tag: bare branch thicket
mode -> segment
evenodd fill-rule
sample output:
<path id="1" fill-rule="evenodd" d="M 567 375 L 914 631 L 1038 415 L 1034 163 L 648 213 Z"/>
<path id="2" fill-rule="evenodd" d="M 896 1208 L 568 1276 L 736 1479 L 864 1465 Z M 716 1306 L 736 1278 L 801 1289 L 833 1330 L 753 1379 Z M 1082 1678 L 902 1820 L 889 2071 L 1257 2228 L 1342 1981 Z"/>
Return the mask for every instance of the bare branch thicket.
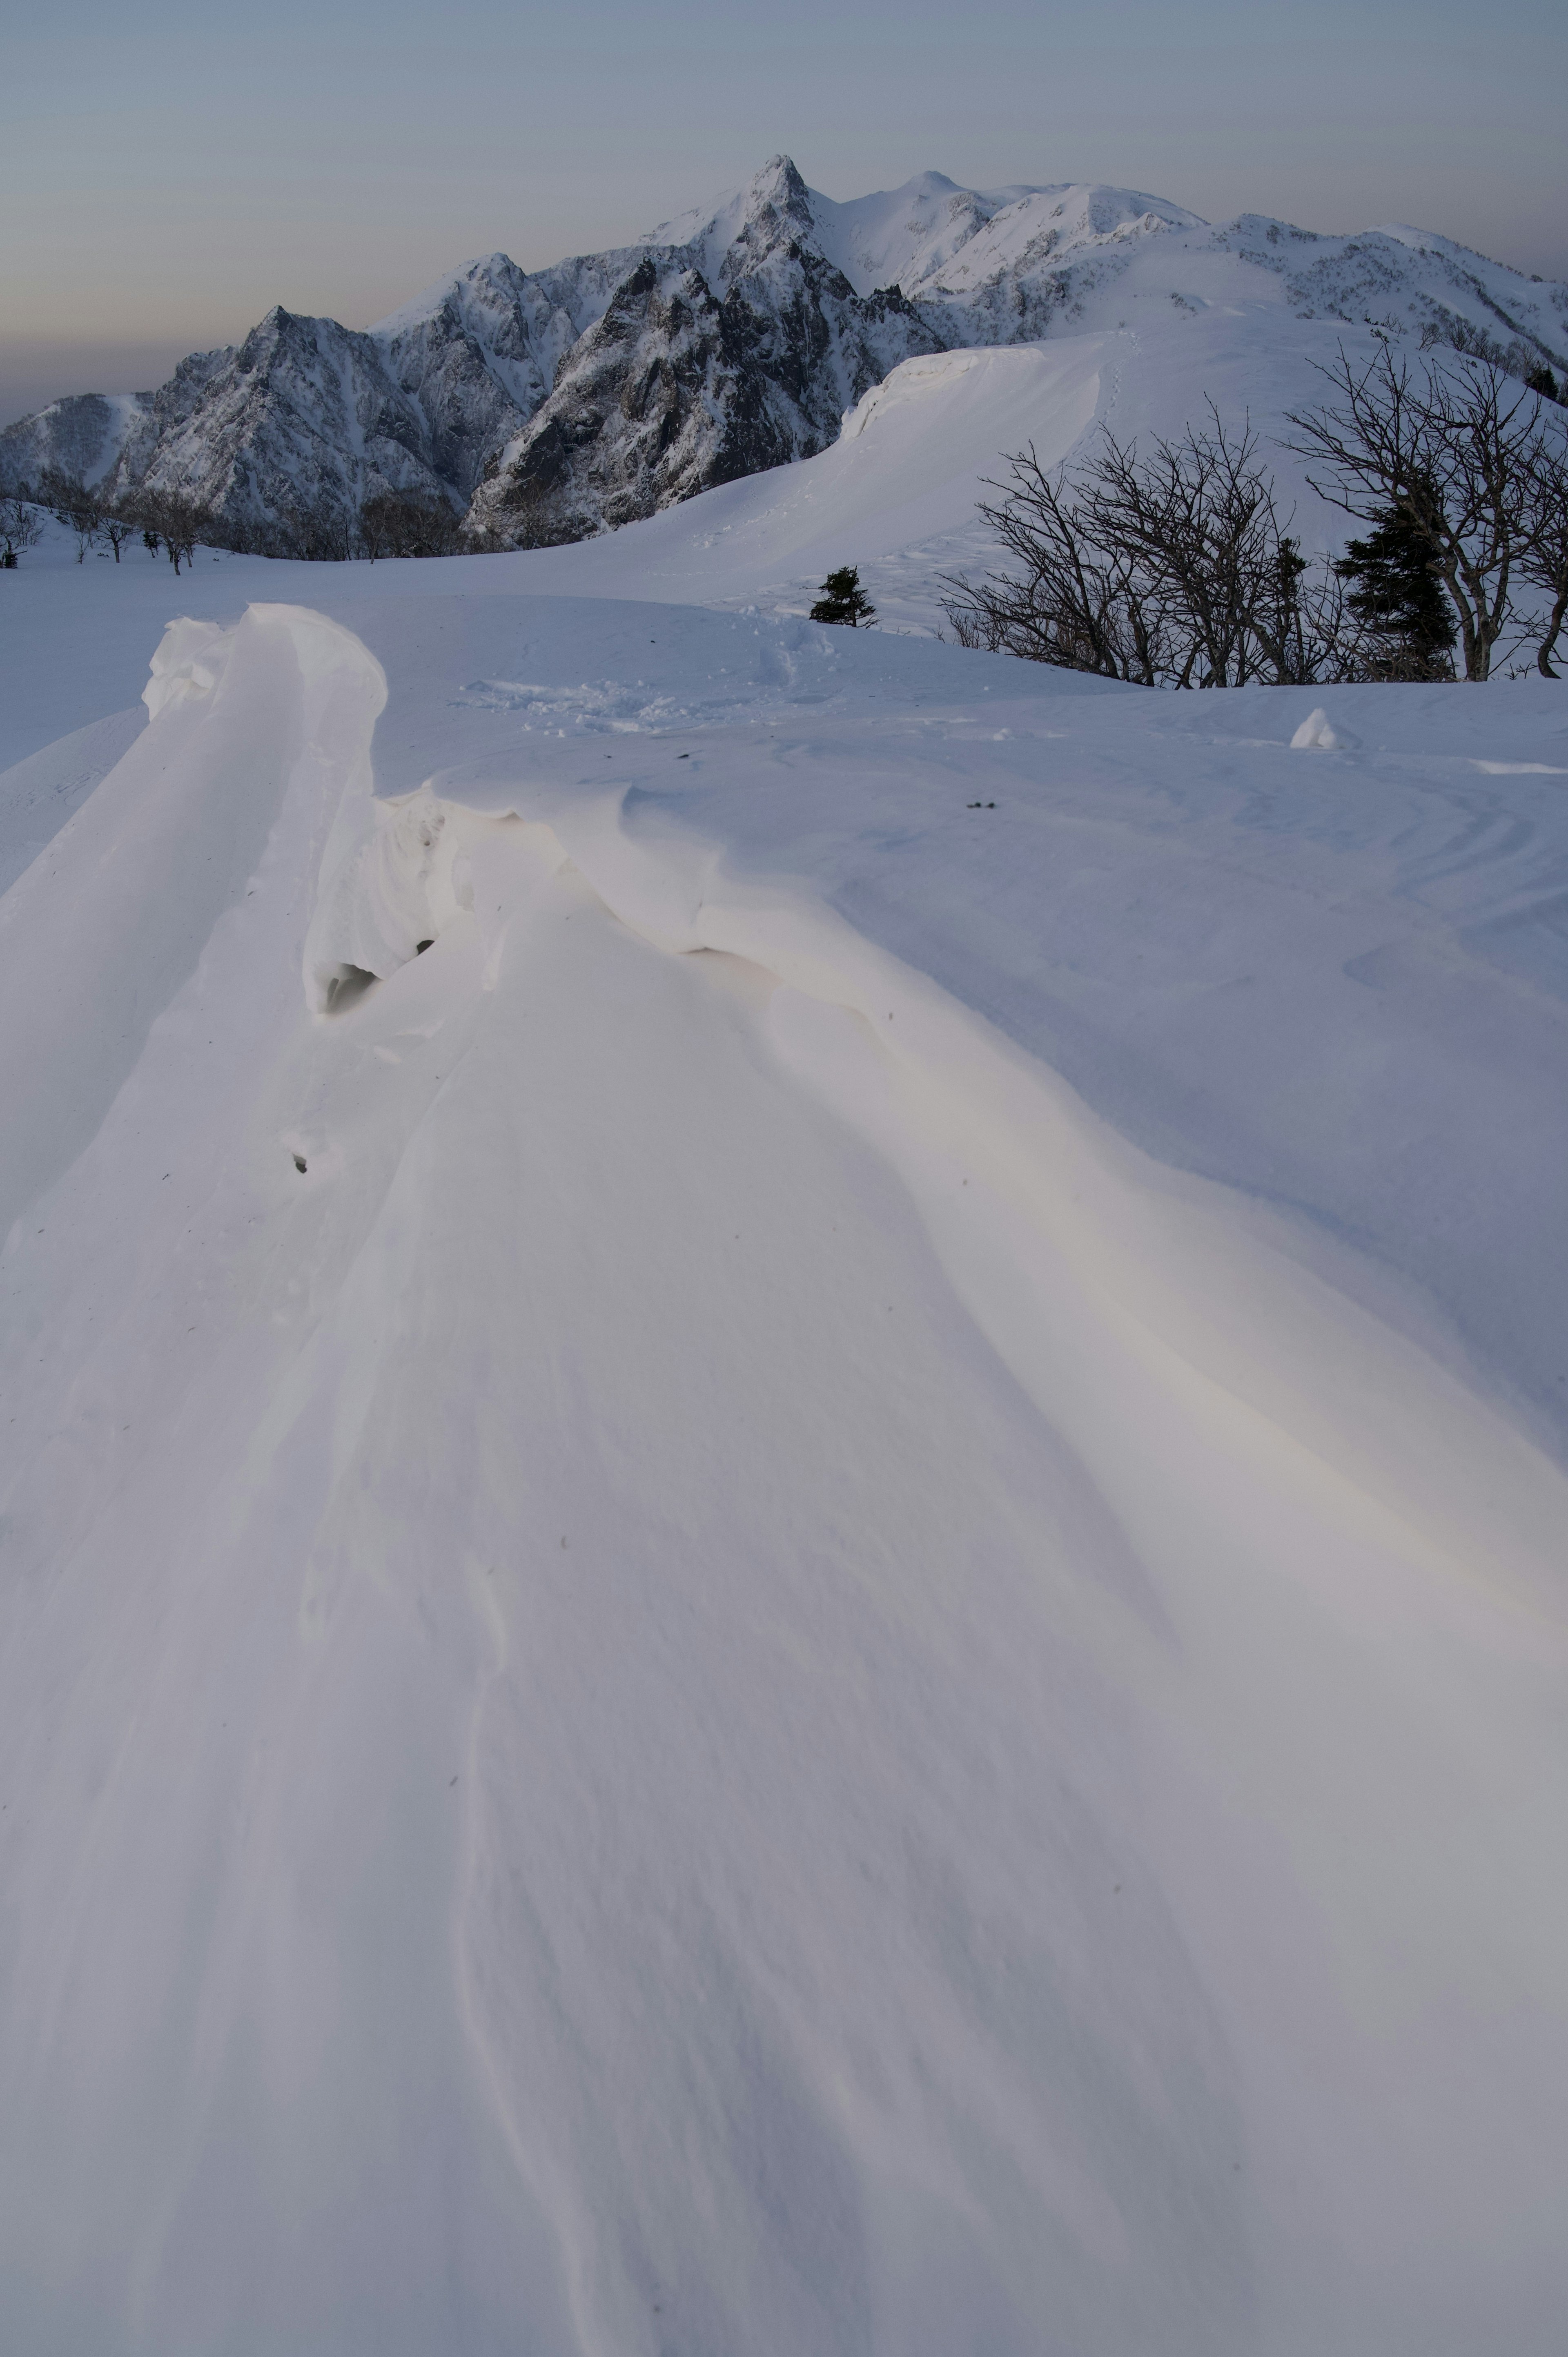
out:
<path id="1" fill-rule="evenodd" d="M 1527 471 L 1523 497 L 1524 533 L 1519 567 L 1523 577 L 1550 601 L 1541 627 L 1535 655 L 1537 670 L 1545 677 L 1558 677 L 1552 660 L 1568 612 L 1568 432 L 1541 436 Z"/>
<path id="2" fill-rule="evenodd" d="M 1526 544 L 1526 486 L 1541 436 L 1541 398 L 1490 361 L 1466 358 L 1452 368 L 1425 359 L 1415 367 L 1385 346 L 1362 366 L 1340 350 L 1337 361 L 1322 369 L 1335 397 L 1314 411 L 1289 414 L 1298 437 L 1287 446 L 1317 466 L 1309 479 L 1319 494 L 1359 520 L 1381 525 L 1393 516 L 1433 545 L 1434 565 L 1455 615 L 1465 678 L 1484 681 L 1513 618 L 1509 587 Z"/>
<path id="3" fill-rule="evenodd" d="M 257 553 L 309 562 L 347 562 L 358 554 L 357 521 L 350 511 L 328 504 L 308 509 L 289 501 L 277 508 L 276 525 L 268 544 Z"/>
<path id="4" fill-rule="evenodd" d="M 178 576 L 181 565 L 191 562 L 197 543 L 210 528 L 210 520 L 199 504 L 177 493 L 143 488 L 110 507 L 100 493 L 59 470 L 49 469 L 40 479 L 39 497 L 59 521 L 77 534 L 79 562 L 82 562 L 89 548 L 101 539 L 107 541 L 118 564 L 122 545 L 139 531 L 151 554 L 162 546 Z"/>
<path id="5" fill-rule="evenodd" d="M 142 530 L 145 544 L 155 553 L 160 542 L 177 576 L 182 564 L 191 564 L 198 542 L 208 534 L 211 521 L 199 504 L 178 493 L 145 487 L 122 504 L 120 511 L 133 528 Z"/>
<path id="6" fill-rule="evenodd" d="M 298 511 L 290 506 L 268 521 L 244 520 L 204 511 L 199 515 L 199 537 L 202 544 L 236 554 L 282 559 L 297 558 L 306 553 L 301 544 L 301 521 Z M 308 553 L 343 554 L 349 553 L 339 528 L 337 547 L 315 548 Z M 331 538 L 330 526 L 325 537 Z"/>
<path id="7" fill-rule="evenodd" d="M 1279 511 L 1272 481 L 1260 464 L 1251 422 L 1229 430 L 1211 401 L 1208 428 L 1188 427 L 1177 443 L 1157 440 L 1147 462 L 1107 436 L 1087 508 L 1103 543 L 1125 549 L 1155 593 L 1179 660 L 1176 685 L 1217 686 L 1259 681 L 1278 684 L 1314 680 L 1337 651 L 1343 625 L 1343 601 L 1330 576 L 1313 573 Z"/>
<path id="8" fill-rule="evenodd" d="M 1210 403 L 1208 425 L 1188 428 L 1177 441 L 1155 440 L 1147 458 L 1102 430 L 1098 452 L 1074 474 L 1047 475 L 1032 447 L 1012 458 L 1002 502 L 980 507 L 1014 566 L 978 583 L 950 576 L 944 607 L 960 641 L 1141 684 L 1183 687 L 1307 683 L 1348 673 L 1359 635 L 1341 584 L 1325 560 L 1308 564 L 1282 513 L 1250 423 L 1230 429 Z"/>
<path id="9" fill-rule="evenodd" d="M 99 494 L 62 470 L 50 468 L 41 474 L 38 489 L 40 500 L 62 526 L 75 533 L 79 565 L 97 540 L 103 521 L 104 504 Z"/>
<path id="10" fill-rule="evenodd" d="M 23 491 L 0 497 L 0 565 L 5 569 L 15 569 L 21 551 L 38 544 L 43 534 L 43 518 L 36 502 Z"/>
<path id="11" fill-rule="evenodd" d="M 444 500 L 419 492 L 386 491 L 372 494 L 359 511 L 333 501 L 307 507 L 290 498 L 279 501 L 267 520 L 212 522 L 213 544 L 268 558 L 309 562 L 347 562 L 358 557 L 423 556 L 451 553 L 460 545 L 458 521 Z"/>
<path id="12" fill-rule="evenodd" d="M 93 534 L 107 541 L 118 562 L 121 547 L 138 533 L 150 554 L 166 554 L 177 570 L 192 561 L 197 544 L 272 558 L 342 563 L 361 555 L 431 556 L 454 553 L 463 546 L 460 520 L 438 495 L 415 491 L 385 491 L 372 496 L 360 514 L 346 505 L 326 502 L 311 507 L 285 498 L 265 520 L 224 516 L 176 491 L 145 484 L 130 490 L 108 507 L 63 477 L 52 478 L 47 503 L 61 513 L 70 504 L 70 522 L 91 514 Z"/>
<path id="13" fill-rule="evenodd" d="M 1553 351 L 1537 337 L 1517 334 L 1505 344 L 1489 332 L 1459 317 L 1444 312 L 1439 319 L 1429 322 L 1422 330 L 1419 347 L 1423 352 L 1436 346 L 1490 363 L 1556 404 L 1568 402 L 1568 392 L 1552 368 Z"/>
<path id="14" fill-rule="evenodd" d="M 1004 495 L 999 503 L 981 502 L 980 511 L 1017 569 L 972 582 L 963 576 L 945 577 L 944 608 L 960 643 L 1142 684 L 1155 684 L 1167 667 L 1166 651 L 1128 554 L 1101 545 L 1071 494 L 1064 472 L 1047 476 L 1032 447 L 1008 459 L 1012 479 L 990 484 Z"/>
<path id="15" fill-rule="evenodd" d="M 372 563 L 379 557 L 422 557 L 455 554 L 461 545 L 461 522 L 444 500 L 416 492 L 387 490 L 371 495 L 363 503 L 359 517 L 360 545 Z"/>

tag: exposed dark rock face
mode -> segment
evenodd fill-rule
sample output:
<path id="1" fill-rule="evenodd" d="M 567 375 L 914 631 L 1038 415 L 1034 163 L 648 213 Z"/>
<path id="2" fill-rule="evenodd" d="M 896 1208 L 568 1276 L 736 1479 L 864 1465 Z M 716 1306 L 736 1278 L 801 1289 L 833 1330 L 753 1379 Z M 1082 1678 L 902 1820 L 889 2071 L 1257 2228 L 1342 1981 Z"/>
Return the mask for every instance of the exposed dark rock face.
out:
<path id="1" fill-rule="evenodd" d="M 346 542 L 364 497 L 386 489 L 452 497 L 433 462 L 433 437 L 421 410 L 389 375 L 380 341 L 328 320 L 296 317 L 279 307 L 234 350 L 185 361 L 128 436 L 110 482 L 114 490 L 177 491 L 209 511 L 230 533 L 297 547 L 316 533 L 327 554 L 336 534 Z"/>
<path id="2" fill-rule="evenodd" d="M 585 333 L 551 394 L 478 499 L 489 504 L 480 536 L 491 545 L 542 545 L 568 540 L 652 512 L 693 488 L 712 458 L 716 419 L 733 402 L 733 373 L 724 367 L 719 306 L 698 274 L 677 266 L 663 270 L 647 256 L 614 294 L 602 317 Z"/>
<path id="3" fill-rule="evenodd" d="M 307 554 L 347 554 L 364 501 L 385 491 L 446 500 L 477 548 L 527 546 L 578 538 L 641 517 L 714 485 L 817 452 L 837 438 L 843 413 L 907 358 L 1129 323 L 1119 314 L 1151 296 L 1196 313 L 1220 254 L 1255 287 L 1272 278 L 1294 309 L 1567 372 L 1568 288 L 1540 285 L 1441 239 L 1400 230 L 1325 239 L 1251 215 L 1215 230 L 1179 208 L 1139 193 L 1084 185 L 968 191 L 930 172 L 893 191 L 838 204 L 808 188 L 788 157 L 776 156 L 745 188 L 625 247 L 527 274 L 499 253 L 471 263 L 365 332 L 275 308 L 238 349 L 191 355 L 156 393 L 70 397 L 0 433 L 0 491 L 35 481 L 50 466 L 123 495 L 145 488 L 198 502 L 235 542 Z"/>
<path id="4" fill-rule="evenodd" d="M 381 491 L 405 491 L 445 500 L 460 515 L 487 465 L 545 400 L 558 367 L 639 253 L 607 253 L 530 276 L 499 254 L 470 265 L 371 331 L 274 309 L 239 347 L 189 356 L 155 393 L 63 400 L 0 436 L 0 486 L 35 482 L 49 466 L 94 483 L 111 496 L 172 491 L 207 510 L 223 536 L 281 552 L 345 554 L 362 502 Z"/>
<path id="5" fill-rule="evenodd" d="M 624 249 L 575 260 L 530 275 L 499 253 L 467 267 L 371 331 L 383 350 L 387 373 L 424 416 L 431 437 L 432 462 L 439 475 L 467 500 L 489 460 L 546 400 L 566 355 L 600 315 L 615 288 L 640 259 L 640 249 Z"/>
<path id="6" fill-rule="evenodd" d="M 566 361 L 553 392 L 475 495 L 467 533 L 479 547 L 548 544 L 640 518 L 714 485 L 813 454 L 837 437 L 843 413 L 906 358 L 946 348 L 940 331 L 894 287 L 859 297 L 841 272 L 797 238 L 791 208 L 770 205 L 745 226 L 714 289 L 687 250 L 664 260 L 649 253 L 625 280 Z"/>
<path id="7" fill-rule="evenodd" d="M 97 483 L 112 467 L 127 431 L 141 406 L 152 404 L 152 393 L 113 396 L 89 393 L 64 397 L 42 411 L 17 422 L 0 434 L 0 493 L 35 485 L 48 470 L 55 469 L 80 482 Z"/>

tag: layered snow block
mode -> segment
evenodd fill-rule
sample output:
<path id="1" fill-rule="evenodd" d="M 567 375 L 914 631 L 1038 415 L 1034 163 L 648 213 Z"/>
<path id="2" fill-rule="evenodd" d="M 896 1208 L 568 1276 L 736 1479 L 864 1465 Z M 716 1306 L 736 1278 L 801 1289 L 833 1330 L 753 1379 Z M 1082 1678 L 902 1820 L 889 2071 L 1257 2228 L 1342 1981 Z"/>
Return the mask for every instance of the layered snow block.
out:
<path id="1" fill-rule="evenodd" d="M 322 777 L 331 777 L 334 808 L 345 777 L 366 759 L 371 721 L 385 691 L 378 665 L 337 626 L 316 619 L 302 630 L 297 608 L 255 606 L 234 631 L 185 619 L 172 623 L 156 657 L 145 698 L 152 721 L 115 768 L 0 901 L 0 979 L 15 1017 L 6 1047 L 8 1120 L 0 1135 L 0 1229 L 68 1168 L 96 1132 L 172 999 L 192 985 L 217 931 L 237 920 L 280 814 L 291 799 L 320 797 Z"/>
<path id="2" fill-rule="evenodd" d="M 1340 740 L 1329 722 L 1326 712 L 1320 706 L 1315 708 L 1296 728 L 1290 740 L 1291 750 L 1333 750 L 1338 748 Z"/>
<path id="3" fill-rule="evenodd" d="M 472 885 L 459 849 L 460 830 L 448 824 L 449 813 L 426 797 L 395 808 L 371 802 L 368 788 L 338 820 L 323 877 L 319 905 L 307 937 L 305 958 L 308 1001 L 317 1012 L 332 1012 L 342 987 L 360 976 L 382 979 L 420 952 L 462 908 L 472 908 Z"/>
<path id="4" fill-rule="evenodd" d="M 151 720 L 173 706 L 199 705 L 211 696 L 220 682 L 234 644 L 235 632 L 212 623 L 183 618 L 169 624 L 151 663 L 151 675 L 142 699 Z"/>

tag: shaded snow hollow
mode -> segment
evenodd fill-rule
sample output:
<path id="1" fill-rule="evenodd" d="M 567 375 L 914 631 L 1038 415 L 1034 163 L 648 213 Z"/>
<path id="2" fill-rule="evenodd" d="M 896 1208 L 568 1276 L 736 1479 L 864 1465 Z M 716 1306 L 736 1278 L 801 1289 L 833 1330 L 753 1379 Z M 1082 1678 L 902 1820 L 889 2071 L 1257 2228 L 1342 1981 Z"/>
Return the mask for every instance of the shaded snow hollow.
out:
<path id="1" fill-rule="evenodd" d="M 0 775 L 0 896 L 5 1606 L 0 1630 L 0 2307 L 7 2346 L 108 2357 L 481 2352 L 1037 2357 L 1547 2357 L 1567 2296 L 1568 1902 L 1552 1867 L 1568 1794 L 1563 1013 L 1568 721 L 1553 684 L 1153 695 L 755 608 L 852 532 L 896 587 L 923 534 L 957 533 L 1001 420 L 1069 445 L 1103 394 L 1107 349 L 1093 339 L 895 378 L 833 452 L 578 551 L 372 569 L 202 564 L 130 718 L 174 584 L 156 570 L 41 565 L 15 574 L 16 767 Z M 678 603 L 705 560 L 742 612 Z"/>

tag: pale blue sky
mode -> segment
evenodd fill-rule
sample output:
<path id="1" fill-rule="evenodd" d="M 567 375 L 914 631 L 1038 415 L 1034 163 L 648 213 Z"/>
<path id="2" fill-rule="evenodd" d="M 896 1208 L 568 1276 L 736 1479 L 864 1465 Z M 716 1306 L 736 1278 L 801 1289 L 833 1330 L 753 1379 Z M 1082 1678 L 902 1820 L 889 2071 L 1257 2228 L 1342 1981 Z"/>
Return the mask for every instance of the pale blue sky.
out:
<path id="1" fill-rule="evenodd" d="M 279 0 L 256 7 L 199 0 L 66 0 L 5 30 L 0 107 L 0 421 L 62 391 L 154 382 L 184 350 L 237 339 L 274 301 L 366 325 L 456 262 L 499 246 L 527 266 L 624 241 L 788 151 L 811 184 L 844 199 L 934 167 L 968 185 L 1094 178 L 1166 196 L 1212 219 L 1251 209 L 1336 231 L 1395 219 L 1440 231 L 1527 270 L 1568 277 L 1568 11 L 1556 0 L 1285 5 L 1124 0 L 1071 7 L 975 0 L 966 6 L 807 0 L 787 6 L 584 0 L 570 9 L 459 0 L 439 10 L 407 0 Z"/>

